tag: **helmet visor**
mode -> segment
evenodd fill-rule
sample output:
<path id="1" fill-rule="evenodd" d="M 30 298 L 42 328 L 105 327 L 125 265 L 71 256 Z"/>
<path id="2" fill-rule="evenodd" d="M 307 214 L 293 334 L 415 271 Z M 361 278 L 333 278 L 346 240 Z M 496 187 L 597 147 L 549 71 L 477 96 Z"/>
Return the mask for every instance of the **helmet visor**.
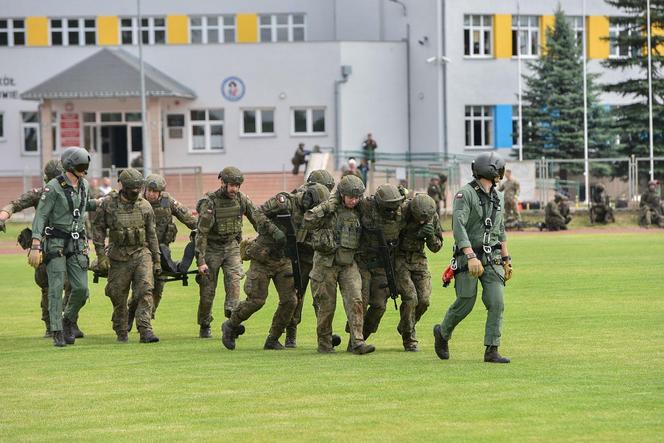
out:
<path id="1" fill-rule="evenodd" d="M 83 163 L 74 166 L 75 171 L 81 173 L 87 173 L 87 172 L 89 168 L 89 163 Z"/>

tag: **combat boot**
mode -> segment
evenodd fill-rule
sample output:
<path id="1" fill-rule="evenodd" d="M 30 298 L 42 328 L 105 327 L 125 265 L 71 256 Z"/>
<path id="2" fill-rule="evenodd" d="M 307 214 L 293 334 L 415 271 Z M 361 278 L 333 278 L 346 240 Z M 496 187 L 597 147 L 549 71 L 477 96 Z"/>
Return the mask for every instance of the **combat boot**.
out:
<path id="1" fill-rule="evenodd" d="M 45 338 L 49 338 L 53 337 L 53 333 L 50 328 L 50 320 L 49 322 L 45 322 L 45 332 L 43 337 Z"/>
<path id="2" fill-rule="evenodd" d="M 362 355 L 371 353 L 375 351 L 375 347 L 373 345 L 367 344 L 363 342 L 353 348 L 352 352 L 357 355 Z"/>
<path id="3" fill-rule="evenodd" d="M 234 328 L 235 333 L 235 337 L 237 338 L 245 333 L 245 326 L 242 324 L 241 323 L 238 327 Z"/>
<path id="4" fill-rule="evenodd" d="M 341 344 L 341 340 L 342 341 L 340 336 L 335 334 L 332 334 L 332 346 L 335 347 L 339 346 Z"/>
<path id="5" fill-rule="evenodd" d="M 288 327 L 286 330 L 285 348 L 295 348 L 297 347 L 296 343 L 296 339 L 297 329 L 294 327 Z"/>
<path id="6" fill-rule="evenodd" d="M 210 338 L 212 337 L 210 325 L 208 324 L 202 324 L 201 326 L 200 324 L 199 337 L 202 338 Z"/>
<path id="7" fill-rule="evenodd" d="M 284 350 L 285 348 L 278 340 L 278 338 L 271 335 L 268 335 L 264 345 L 264 350 Z"/>
<path id="8" fill-rule="evenodd" d="M 66 345 L 65 340 L 64 342 L 63 332 L 61 331 L 54 331 L 52 334 L 53 339 L 53 343 L 55 347 L 65 347 Z"/>
<path id="9" fill-rule="evenodd" d="M 75 338 L 84 338 L 85 336 L 83 332 L 80 329 L 77 324 L 77 322 L 73 322 L 72 330 Z"/>
<path id="10" fill-rule="evenodd" d="M 404 343 L 404 351 L 407 352 L 419 352 L 418 342 L 409 342 L 408 343 Z"/>
<path id="11" fill-rule="evenodd" d="M 499 354 L 497 346 L 487 346 L 485 351 L 484 358 L 484 362 L 495 363 L 510 363 L 510 359 L 506 357 L 503 357 Z"/>
<path id="12" fill-rule="evenodd" d="M 160 341 L 158 337 L 154 335 L 152 330 L 151 329 L 143 328 L 139 328 L 140 338 L 140 343 L 155 343 Z"/>
<path id="13" fill-rule="evenodd" d="M 441 326 L 436 324 L 433 329 L 433 333 L 435 341 L 434 342 L 434 348 L 436 353 L 439 358 L 445 360 L 449 359 L 449 355 L 448 340 L 445 340 L 442 335 Z"/>
<path id="14" fill-rule="evenodd" d="M 122 343 L 128 343 L 128 335 L 127 331 L 118 331 L 117 333 L 116 331 L 117 338 L 117 342 Z"/>
<path id="15" fill-rule="evenodd" d="M 73 322 L 72 322 L 66 318 L 63 318 L 63 332 L 62 330 L 64 340 L 67 345 L 73 345 L 75 342 L 75 336 L 73 330 Z"/>
<path id="16" fill-rule="evenodd" d="M 333 348 L 329 348 L 319 345 L 317 349 L 317 352 L 323 354 L 334 353 L 335 351 L 335 349 Z"/>
<path id="17" fill-rule="evenodd" d="M 135 311 L 131 309 L 130 309 L 128 313 L 127 329 L 129 333 L 132 330 L 135 317 Z"/>
<path id="18" fill-rule="evenodd" d="M 231 325 L 229 320 L 227 320 L 222 323 L 221 331 L 222 333 L 222 343 L 225 348 L 231 350 L 235 350 L 235 338 L 236 340 L 235 332 L 235 328 Z"/>

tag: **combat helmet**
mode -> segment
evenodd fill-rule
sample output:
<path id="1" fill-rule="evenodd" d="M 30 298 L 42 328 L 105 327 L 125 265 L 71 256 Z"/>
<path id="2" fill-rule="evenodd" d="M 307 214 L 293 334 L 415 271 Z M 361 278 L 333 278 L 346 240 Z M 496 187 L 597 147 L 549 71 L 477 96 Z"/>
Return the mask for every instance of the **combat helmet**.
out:
<path id="1" fill-rule="evenodd" d="M 158 174 L 151 174 L 146 177 L 145 182 L 146 189 L 153 191 L 159 192 L 163 192 L 166 188 L 166 181 L 164 177 Z"/>
<path id="2" fill-rule="evenodd" d="M 341 195 L 353 197 L 358 197 L 362 196 L 366 189 L 364 184 L 360 178 L 356 176 L 352 175 L 347 175 L 342 178 L 339 183 L 338 189 Z"/>
<path id="3" fill-rule="evenodd" d="M 44 167 L 43 172 L 43 177 L 45 182 L 47 183 L 51 180 L 64 173 L 64 168 L 63 170 L 62 164 L 60 160 L 53 159 L 48 161 Z"/>
<path id="4" fill-rule="evenodd" d="M 133 168 L 127 168 L 120 173 L 118 180 L 122 185 L 122 190 L 137 189 L 141 188 L 144 184 L 144 179 L 141 173 L 137 170 Z"/>
<path id="5" fill-rule="evenodd" d="M 308 185 L 306 193 L 309 195 L 310 208 L 318 205 L 325 201 L 329 198 L 330 193 L 327 187 L 319 183 L 312 183 Z"/>
<path id="6" fill-rule="evenodd" d="M 90 161 L 90 155 L 85 149 L 78 147 L 71 147 L 66 149 L 65 149 L 61 156 L 61 161 L 63 169 L 68 172 L 87 172 Z"/>
<path id="7" fill-rule="evenodd" d="M 477 179 L 484 178 L 494 183 L 497 179 L 502 179 L 504 175 L 506 162 L 497 153 L 492 152 L 490 153 L 483 153 L 477 156 L 471 165 L 473 177 Z"/>
<path id="8" fill-rule="evenodd" d="M 383 208 L 388 209 L 394 209 L 398 208 L 400 204 L 404 199 L 404 197 L 397 186 L 387 183 L 379 186 L 376 191 L 374 197 L 378 205 Z"/>
<path id="9" fill-rule="evenodd" d="M 310 173 L 307 179 L 307 183 L 318 183 L 323 185 L 327 187 L 327 189 L 331 191 L 335 187 L 335 182 L 334 178 L 327 170 L 323 169 L 318 169 L 320 170 L 315 170 Z"/>
<path id="10" fill-rule="evenodd" d="M 432 219 L 437 212 L 437 207 L 435 201 L 428 195 L 423 193 L 419 193 L 411 200 L 410 205 L 411 213 L 416 220 L 420 222 L 427 222 Z"/>
<path id="11" fill-rule="evenodd" d="M 230 166 L 225 168 L 219 173 L 218 178 L 224 181 L 225 184 L 242 184 L 244 180 L 243 173 L 236 167 Z"/>

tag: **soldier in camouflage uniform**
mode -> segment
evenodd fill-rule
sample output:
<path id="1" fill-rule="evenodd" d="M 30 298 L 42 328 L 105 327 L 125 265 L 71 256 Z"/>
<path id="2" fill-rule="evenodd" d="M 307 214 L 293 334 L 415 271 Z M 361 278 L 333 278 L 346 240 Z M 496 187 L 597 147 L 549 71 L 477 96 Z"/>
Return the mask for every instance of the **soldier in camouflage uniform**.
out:
<path id="1" fill-rule="evenodd" d="M 170 195 L 166 190 L 166 182 L 165 178 L 157 174 L 152 174 L 145 178 L 145 185 L 144 198 L 151 204 L 155 217 L 157 238 L 161 249 L 167 248 L 175 241 L 177 233 L 177 227 L 173 219 L 174 216 L 187 227 L 192 230 L 196 229 L 197 223 L 197 217 L 186 207 L 181 204 Z M 159 278 L 155 278 L 154 283 L 154 288 L 152 296 L 154 305 L 152 313 L 152 318 L 154 319 L 163 294 L 165 282 Z M 137 306 L 137 299 L 132 295 L 129 304 L 128 324 L 129 330 L 131 330 Z"/>
<path id="2" fill-rule="evenodd" d="M 545 221 L 540 230 L 545 227 L 548 231 L 568 230 L 567 224 L 571 221 L 571 217 L 569 214 L 569 206 L 565 206 L 565 198 L 561 193 L 556 193 L 553 201 L 548 202 L 545 208 Z"/>
<path id="3" fill-rule="evenodd" d="M 137 302 L 135 315 L 141 343 L 151 343 L 158 342 L 159 338 L 153 334 L 151 323 L 153 303 L 154 276 L 161 272 L 160 256 L 155 224 L 155 218 L 151 205 L 140 196 L 144 183 L 143 175 L 135 169 L 129 168 L 122 171 L 119 178 L 122 188 L 120 192 L 113 191 L 105 198 L 97 209 L 94 230 L 94 243 L 98 259 L 98 271 L 109 273 L 105 290 L 106 296 L 110 298 L 113 305 L 112 323 L 119 343 L 128 343 L 128 298 L 130 287 Z M 104 249 L 107 231 L 109 239 L 108 249 Z"/>
<path id="4" fill-rule="evenodd" d="M 510 363 L 509 358 L 503 357 L 498 353 L 501 337 L 504 306 L 503 293 L 505 284 L 512 276 L 511 258 L 508 253 L 506 236 L 502 211 L 503 203 L 502 194 L 496 191 L 495 186 L 503 176 L 505 161 L 493 152 L 478 155 L 471 165 L 474 180 L 461 188 L 454 198 L 452 227 L 454 236 L 455 284 L 456 300 L 449 308 L 441 324 L 435 325 L 433 330 L 435 342 L 434 346 L 437 356 L 444 360 L 449 359 L 449 350 L 448 343 L 456 326 L 472 311 L 477 296 L 478 282 L 482 283 L 482 300 L 487 310 L 484 341 L 485 348 L 484 361 L 491 363 Z"/>
<path id="5" fill-rule="evenodd" d="M 243 269 L 239 246 L 242 235 L 242 219 L 245 215 L 256 230 L 265 218 L 257 209 L 248 197 L 239 190 L 244 180 L 243 174 L 237 167 L 226 167 L 218 175 L 221 185 L 218 190 L 206 194 L 196 205 L 199 216 L 195 241 L 197 262 L 199 274 L 197 278 L 200 288 L 200 297 L 198 311 L 199 337 L 204 338 L 211 337 L 210 325 L 213 320 L 212 311 L 220 268 L 223 272 L 225 294 L 224 311 L 226 317 L 230 318 L 232 310 L 240 303 L 240 281 L 243 276 Z"/>
<path id="6" fill-rule="evenodd" d="M 430 182 L 427 189 L 427 195 L 433 199 L 436 205 L 437 211 L 440 212 L 440 203 L 443 199 L 443 194 L 440 185 L 440 180 L 438 176 L 430 177 Z"/>
<path id="7" fill-rule="evenodd" d="M 5 231 L 5 221 L 9 219 L 15 213 L 20 212 L 28 208 L 36 208 L 44 191 L 43 186 L 31 190 L 23 194 L 17 199 L 12 201 L 0 210 L 0 231 Z M 41 288 L 41 303 L 42 319 L 45 324 L 45 331 L 44 338 L 52 337 L 50 325 L 48 305 L 48 278 L 46 270 L 46 266 L 43 262 L 35 271 L 34 277 L 35 283 Z M 60 160 L 53 159 L 47 162 L 43 169 L 44 177 L 43 175 L 44 183 L 47 183 L 64 172 Z M 67 280 L 65 280 L 65 297 L 62 305 L 66 306 L 69 298 L 70 290 Z M 81 338 L 85 336 L 75 324 L 75 338 Z M 21 246 L 25 249 L 30 249 L 30 244 L 24 244 Z"/>
<path id="8" fill-rule="evenodd" d="M 97 200 L 103 197 L 104 195 L 100 190 L 98 186 L 98 180 L 93 178 L 90 182 L 90 188 L 89 190 L 90 198 Z M 94 221 L 96 211 L 92 211 L 87 213 L 86 224 L 86 231 L 90 237 L 93 231 Z"/>
<path id="9" fill-rule="evenodd" d="M 397 285 L 403 300 L 414 300 L 414 303 L 402 303 L 400 307 L 400 320 L 398 330 L 402 338 L 405 351 L 418 351 L 415 327 L 429 306 L 432 289 L 431 284 L 431 277 L 424 248 L 425 244 L 429 250 L 435 253 L 441 249 L 443 244 L 442 230 L 436 208 L 435 201 L 425 194 L 418 194 L 413 198 L 408 200 L 402 209 L 405 222 L 405 227 L 401 232 L 398 248 L 396 254 L 396 263 Z"/>
<path id="10" fill-rule="evenodd" d="M 521 225 L 521 220 L 520 215 L 517 209 L 518 203 L 518 196 L 520 192 L 520 183 L 515 179 L 512 176 L 511 170 L 505 170 L 505 179 L 499 186 L 497 190 L 503 192 L 505 203 L 504 213 L 506 229 L 518 229 Z"/>
<path id="11" fill-rule="evenodd" d="M 364 315 L 363 334 L 365 340 L 378 329 L 381 320 L 386 310 L 387 301 L 391 294 L 388 284 L 387 274 L 378 255 L 386 253 L 380 250 L 380 243 L 377 231 L 381 230 L 385 239 L 393 269 L 395 268 L 394 255 L 397 248 L 400 232 L 404 225 L 404 220 L 401 207 L 404 197 L 396 186 L 391 184 L 384 184 L 379 186 L 374 195 L 362 200 L 358 206 L 361 215 L 362 235 L 358 255 L 356 259 L 362 278 L 362 291 L 363 305 L 367 307 Z M 410 312 L 414 307 L 415 299 L 402 296 L 403 309 Z"/>
<path id="12" fill-rule="evenodd" d="M 309 185 L 314 183 L 318 183 L 324 185 L 331 193 L 335 185 L 334 177 L 326 170 L 322 169 L 320 170 L 315 170 L 310 173 L 307 179 L 307 183 L 306 183 L 299 189 L 305 189 Z"/>
<path id="13" fill-rule="evenodd" d="M 357 206 L 365 189 L 362 180 L 350 174 L 341 179 L 334 197 L 310 210 L 305 214 L 303 228 L 312 231 L 312 243 L 315 251 L 312 270 L 310 274 L 312 293 L 318 304 L 317 332 L 318 340 L 318 352 L 325 353 L 334 352 L 332 332 L 332 323 L 336 306 L 337 284 L 339 285 L 351 333 L 351 351 L 357 354 L 365 354 L 375 351 L 374 346 L 365 343 L 362 331 L 364 313 L 361 290 L 361 278 L 355 259 L 355 255 L 359 246 L 362 229 Z"/>
<path id="14" fill-rule="evenodd" d="M 648 184 L 648 190 L 641 195 L 640 204 L 640 217 L 639 222 L 641 226 L 648 228 L 653 224 L 654 224 L 660 227 L 664 227 L 664 218 L 660 198 L 657 194 L 656 189 L 659 184 L 658 180 L 651 180 Z"/>
<path id="15" fill-rule="evenodd" d="M 607 193 L 604 184 L 600 183 L 595 185 L 595 192 L 591 192 L 591 205 L 589 213 L 590 221 L 592 223 L 605 223 L 616 222 L 613 214 L 613 210 L 610 205 L 610 198 Z"/>
<path id="16" fill-rule="evenodd" d="M 291 322 L 298 301 L 303 295 L 296 292 L 302 281 L 296 286 L 292 261 L 285 253 L 286 249 L 287 233 L 296 236 L 296 226 L 300 225 L 303 217 L 302 196 L 298 200 L 298 195 L 282 192 L 261 205 L 259 211 L 267 217 L 257 238 L 249 242 L 246 248 L 246 255 L 251 261 L 244 287 L 247 298 L 233 310 L 230 318 L 222 326 L 222 342 L 227 349 L 234 349 L 236 332 L 241 324 L 262 307 L 267 299 L 269 281 L 273 281 L 279 297 L 279 302 L 273 317 L 272 324 L 264 346 L 265 350 L 283 350 L 284 346 L 278 341 L 284 330 Z M 322 195 L 316 195 L 317 202 L 328 197 L 330 193 L 324 185 L 314 184 Z M 292 334 L 289 347 L 295 347 L 295 338 Z M 305 193 L 304 197 L 311 199 L 312 193 Z M 295 243 L 295 237 L 290 238 Z"/>

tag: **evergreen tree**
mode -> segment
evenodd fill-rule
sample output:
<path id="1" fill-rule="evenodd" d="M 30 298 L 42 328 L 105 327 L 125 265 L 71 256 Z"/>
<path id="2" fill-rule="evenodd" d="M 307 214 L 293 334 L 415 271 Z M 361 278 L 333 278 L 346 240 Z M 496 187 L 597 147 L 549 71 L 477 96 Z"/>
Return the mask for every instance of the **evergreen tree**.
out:
<path id="1" fill-rule="evenodd" d="M 564 159 L 584 159 L 584 139 L 583 124 L 584 116 L 582 42 L 578 42 L 567 18 L 559 7 L 555 14 L 555 23 L 553 29 L 548 28 L 546 32 L 546 47 L 539 59 L 528 64 L 532 73 L 524 76 L 525 83 L 523 115 L 524 158 L 533 159 L 544 157 Z M 589 156 L 596 158 L 611 155 L 615 137 L 613 133 L 610 114 L 606 108 L 598 103 L 599 88 L 596 82 L 598 75 L 587 73 L 589 148 Z M 582 164 L 566 164 L 561 169 L 561 177 L 565 179 L 567 172 L 576 173 L 583 169 Z M 610 172 L 610 166 L 593 165 L 592 173 L 596 175 L 604 175 Z"/>
<path id="2" fill-rule="evenodd" d="M 604 0 L 609 4 L 621 10 L 625 15 L 611 18 L 612 22 L 626 29 L 610 40 L 613 50 L 618 52 L 618 57 L 609 58 L 602 63 L 605 67 L 621 71 L 623 81 L 605 85 L 605 91 L 619 94 L 628 99 L 631 103 L 613 108 L 620 141 L 618 149 L 621 155 L 641 157 L 649 157 L 649 135 L 647 29 L 647 0 Z M 664 35 L 657 31 L 664 30 L 664 0 L 651 0 L 652 85 L 653 89 L 653 139 L 655 156 L 664 156 L 664 85 L 662 70 L 664 63 Z M 660 177 L 664 174 L 664 166 L 661 162 L 656 171 Z M 621 170 L 622 174 L 626 174 L 626 170 Z"/>

